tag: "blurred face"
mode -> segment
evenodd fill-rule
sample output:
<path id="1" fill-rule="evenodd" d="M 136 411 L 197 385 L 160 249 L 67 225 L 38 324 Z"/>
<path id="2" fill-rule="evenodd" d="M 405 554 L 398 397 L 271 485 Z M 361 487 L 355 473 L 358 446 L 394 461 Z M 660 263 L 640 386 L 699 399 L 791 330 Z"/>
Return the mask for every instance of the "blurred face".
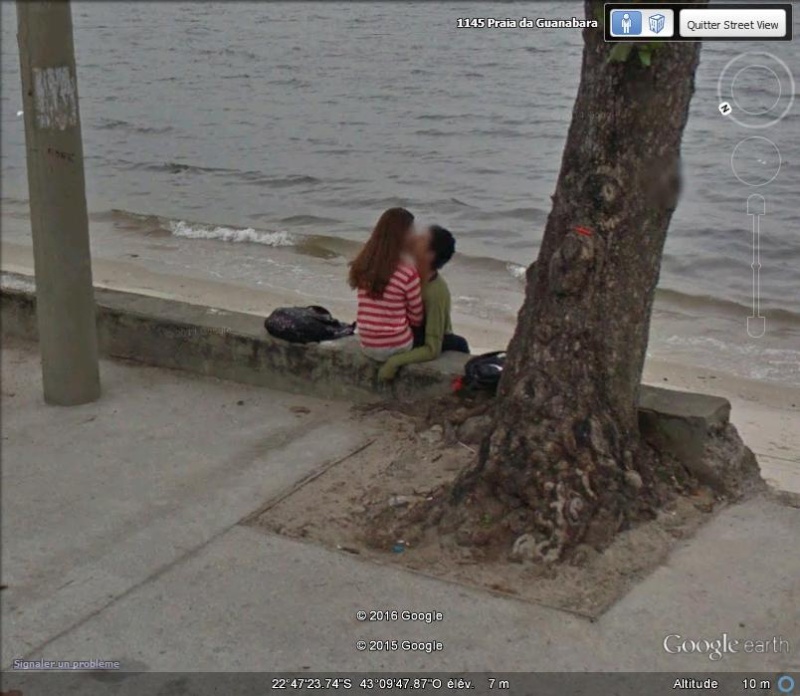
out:
<path id="1" fill-rule="evenodd" d="M 416 244 L 415 239 L 417 235 L 416 228 L 412 223 L 412 226 L 406 231 L 403 243 L 403 252 L 412 256 L 415 256 Z"/>
<path id="2" fill-rule="evenodd" d="M 431 232 L 427 228 L 422 231 L 414 235 L 412 243 L 412 253 L 419 268 L 431 268 L 434 260 L 434 255 L 431 249 Z"/>

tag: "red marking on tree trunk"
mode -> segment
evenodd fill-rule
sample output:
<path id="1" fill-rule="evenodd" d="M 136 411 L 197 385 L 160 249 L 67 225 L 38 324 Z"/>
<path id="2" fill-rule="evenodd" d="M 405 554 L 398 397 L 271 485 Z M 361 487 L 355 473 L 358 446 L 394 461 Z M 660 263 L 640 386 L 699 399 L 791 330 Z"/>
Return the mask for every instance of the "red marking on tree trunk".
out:
<path id="1" fill-rule="evenodd" d="M 578 235 L 589 237 L 593 236 L 593 232 L 588 228 L 581 226 L 577 226 L 573 229 Z"/>

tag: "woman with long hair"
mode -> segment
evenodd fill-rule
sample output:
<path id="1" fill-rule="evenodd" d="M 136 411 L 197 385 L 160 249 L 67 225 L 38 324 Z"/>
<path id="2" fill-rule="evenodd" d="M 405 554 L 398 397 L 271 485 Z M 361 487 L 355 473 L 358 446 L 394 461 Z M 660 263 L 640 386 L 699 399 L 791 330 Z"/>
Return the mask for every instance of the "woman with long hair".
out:
<path id="1" fill-rule="evenodd" d="M 349 273 L 349 285 L 358 292 L 357 326 L 362 349 L 367 356 L 382 362 L 396 354 L 410 350 L 413 346 L 413 336 L 411 328 L 422 325 L 424 314 L 419 273 L 414 265 L 405 255 L 413 232 L 414 216 L 404 208 L 393 208 L 385 211 L 379 219 L 369 239 L 351 265 Z"/>

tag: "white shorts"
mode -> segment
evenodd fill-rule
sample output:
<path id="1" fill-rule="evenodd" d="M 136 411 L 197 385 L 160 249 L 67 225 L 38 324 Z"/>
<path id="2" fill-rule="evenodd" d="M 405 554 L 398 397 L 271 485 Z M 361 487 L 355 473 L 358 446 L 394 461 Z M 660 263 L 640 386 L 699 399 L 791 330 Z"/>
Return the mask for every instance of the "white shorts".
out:
<path id="1" fill-rule="evenodd" d="M 413 347 L 413 338 L 406 343 L 400 346 L 383 348 L 365 347 L 362 344 L 362 352 L 368 357 L 379 362 L 385 362 L 394 355 L 410 351 Z"/>

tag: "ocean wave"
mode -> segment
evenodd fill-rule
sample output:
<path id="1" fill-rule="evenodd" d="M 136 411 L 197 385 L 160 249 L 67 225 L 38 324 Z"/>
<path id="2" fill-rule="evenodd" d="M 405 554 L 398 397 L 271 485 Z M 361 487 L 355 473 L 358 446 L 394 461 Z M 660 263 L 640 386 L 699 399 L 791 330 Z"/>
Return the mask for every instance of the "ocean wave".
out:
<path id="1" fill-rule="evenodd" d="M 511 276 L 520 281 L 524 282 L 526 279 L 526 274 L 527 268 L 521 265 L 509 262 L 506 266 L 506 268 L 511 275 Z"/>
<path id="2" fill-rule="evenodd" d="M 310 82 L 297 77 L 270 80 L 267 84 L 271 86 L 286 87 L 306 87 L 310 86 Z"/>
<path id="3" fill-rule="evenodd" d="M 515 138 L 523 137 L 528 138 L 532 137 L 530 133 L 519 130 L 515 130 L 511 128 L 495 127 L 493 128 L 477 128 L 471 131 L 469 134 L 476 137 L 492 137 Z M 526 125 L 530 127 L 530 123 Z"/>
<path id="4" fill-rule="evenodd" d="M 269 175 L 257 170 L 241 170 L 223 167 L 205 166 L 172 161 L 166 162 L 139 162 L 117 159 L 113 162 L 120 168 L 129 170 L 171 174 L 216 175 L 237 180 L 251 184 L 262 185 L 269 188 L 280 189 L 299 186 L 311 186 L 321 183 L 321 180 L 313 176 L 304 174 L 294 174 L 279 176 Z"/>
<path id="5" fill-rule="evenodd" d="M 367 208 L 371 210 L 376 210 L 386 209 L 394 207 L 401 207 L 408 208 L 413 207 L 414 201 L 408 198 L 396 197 L 392 196 L 371 198 L 359 198 L 354 196 L 349 198 L 338 197 L 323 200 L 325 204 L 330 206 L 352 210 L 358 207 Z"/>
<path id="6" fill-rule="evenodd" d="M 145 233 L 152 234 L 155 229 L 162 229 L 168 234 L 188 239 L 209 240 L 231 243 L 251 243 L 274 247 L 292 247 L 298 253 L 325 259 L 354 258 L 363 242 L 333 235 L 306 234 L 299 232 L 258 230 L 250 227 L 242 228 L 226 225 L 178 220 L 114 209 L 111 213 L 114 222 L 126 228 L 137 226 Z M 670 278 L 662 278 L 663 283 L 656 291 L 657 309 L 700 320 L 711 314 L 720 317 L 738 318 L 748 315 L 752 307 L 734 300 L 678 290 L 670 286 Z M 498 282 L 512 292 L 523 290 L 526 279 L 527 265 L 494 257 L 466 254 L 459 251 L 453 262 L 453 271 L 473 277 L 484 277 L 489 282 Z M 800 313 L 777 306 L 762 297 L 762 309 L 768 316 L 771 331 L 793 333 L 800 325 Z M 319 217 L 310 215 L 299 215 L 283 218 L 279 224 L 289 227 L 309 228 L 319 223 Z M 405 203 L 400 199 L 382 199 L 376 208 Z M 525 253 L 525 257 L 533 260 L 538 253 L 535 249 Z"/>
<path id="7" fill-rule="evenodd" d="M 277 231 L 263 230 L 247 227 L 172 219 L 153 214 L 145 214 L 119 209 L 112 209 L 101 213 L 93 213 L 92 220 L 99 221 L 109 221 L 123 229 L 140 232 L 151 236 L 156 232 L 162 231 L 164 235 L 170 235 L 187 239 L 219 241 L 229 243 L 252 243 L 273 247 L 290 247 L 299 253 L 319 258 L 354 257 L 362 243 L 334 236 L 296 233 L 285 230 Z M 302 225 L 304 221 L 318 220 L 313 216 L 296 216 L 292 223 L 296 225 Z"/>
<path id="8" fill-rule="evenodd" d="M 97 130 L 121 130 L 134 133 L 143 134 L 165 134 L 173 130 L 171 126 L 158 127 L 154 126 L 138 126 L 125 120 L 111 119 L 104 118 L 98 123 L 93 126 Z"/>
<path id="9" fill-rule="evenodd" d="M 13 291 L 34 292 L 35 290 L 35 282 L 34 278 L 12 274 L 3 271 L 0 275 L 0 286 L 4 289 Z"/>
<path id="10" fill-rule="evenodd" d="M 341 221 L 334 218 L 324 217 L 307 214 L 306 215 L 300 214 L 281 218 L 280 223 L 288 225 L 306 226 L 311 225 L 333 225 L 341 223 Z"/>
<path id="11" fill-rule="evenodd" d="M 433 128 L 427 129 L 422 129 L 415 131 L 414 135 L 422 136 L 441 137 L 461 137 L 462 133 L 456 131 L 448 130 L 447 131 Z"/>
<path id="12" fill-rule="evenodd" d="M 467 203 L 455 197 L 450 197 L 449 202 L 460 207 L 464 207 L 474 209 L 476 206 Z"/>
<path id="13" fill-rule="evenodd" d="M 766 348 L 756 343 L 726 341 L 710 336 L 690 336 L 672 335 L 663 342 L 667 345 L 682 346 L 701 346 L 710 348 L 717 352 L 733 353 L 745 356 L 766 357 L 775 362 L 800 366 L 800 351 L 783 348 Z"/>
<path id="14" fill-rule="evenodd" d="M 494 221 L 507 219 L 522 220 L 527 222 L 542 223 L 547 219 L 547 212 L 537 207 L 517 207 L 503 210 L 478 210 L 470 214 L 470 219 L 477 221 Z"/>
<path id="15" fill-rule="evenodd" d="M 658 287 L 656 293 L 656 298 L 661 302 L 680 309 L 684 314 L 690 314 L 701 317 L 712 308 L 717 315 L 740 317 L 752 312 L 752 306 L 731 300 L 702 294 L 692 294 L 665 287 Z M 781 308 L 772 306 L 769 302 L 762 298 L 761 309 L 768 314 L 769 320 L 790 326 L 797 326 L 800 322 L 800 314 Z"/>
<path id="16" fill-rule="evenodd" d="M 178 174 L 187 173 L 225 173 L 233 171 L 224 168 L 195 165 L 172 161 L 168 162 L 133 162 L 120 159 L 115 163 L 122 168 L 126 169 L 160 173 Z"/>
<path id="17" fill-rule="evenodd" d="M 714 311 L 717 315 L 738 317 L 745 316 L 752 310 L 750 306 L 731 300 L 700 294 L 692 294 L 665 287 L 658 287 L 656 291 L 656 297 L 660 310 L 674 308 L 684 315 L 701 318 L 710 311 Z M 781 308 L 771 306 L 762 299 L 762 310 L 769 315 L 769 320 L 777 325 L 777 329 L 793 329 L 800 324 L 800 314 Z M 514 278 L 524 284 L 526 280 L 527 267 L 513 262 L 506 262 L 505 267 L 506 271 Z M 496 260 L 483 257 L 469 257 L 469 261 L 485 266 L 487 270 L 496 265 Z"/>
<path id="18" fill-rule="evenodd" d="M 190 224 L 184 221 L 170 221 L 169 226 L 171 232 L 174 236 L 191 239 L 216 240 L 231 243 L 251 243 L 274 247 L 295 246 L 295 240 L 287 231 L 263 232 L 250 228 L 238 229 L 236 228 Z"/>
<path id="19" fill-rule="evenodd" d="M 2 206 L 2 212 L 4 216 L 21 219 L 24 219 L 28 217 L 30 213 L 30 205 L 28 200 L 23 198 L 5 197 L 0 198 L 0 206 Z"/>
<path id="20" fill-rule="evenodd" d="M 445 121 L 461 118 L 464 114 L 420 114 L 415 117 L 417 121 L 418 120 Z"/>
<path id="21" fill-rule="evenodd" d="M 716 366 L 721 361 L 728 366 L 734 368 L 733 372 L 758 381 L 776 381 L 788 385 L 800 385 L 800 351 L 784 348 L 764 348 L 759 343 L 721 340 L 713 337 L 672 335 L 662 343 L 673 351 L 688 352 L 693 356 L 692 362 L 709 361 L 709 366 Z"/>
<path id="22" fill-rule="evenodd" d="M 241 179 L 249 182 L 263 185 L 269 188 L 279 189 L 300 186 L 312 186 L 321 183 L 321 180 L 311 175 L 298 175 L 276 176 L 266 175 L 261 172 L 253 171 L 245 171 L 241 172 L 235 172 L 236 176 Z"/>

